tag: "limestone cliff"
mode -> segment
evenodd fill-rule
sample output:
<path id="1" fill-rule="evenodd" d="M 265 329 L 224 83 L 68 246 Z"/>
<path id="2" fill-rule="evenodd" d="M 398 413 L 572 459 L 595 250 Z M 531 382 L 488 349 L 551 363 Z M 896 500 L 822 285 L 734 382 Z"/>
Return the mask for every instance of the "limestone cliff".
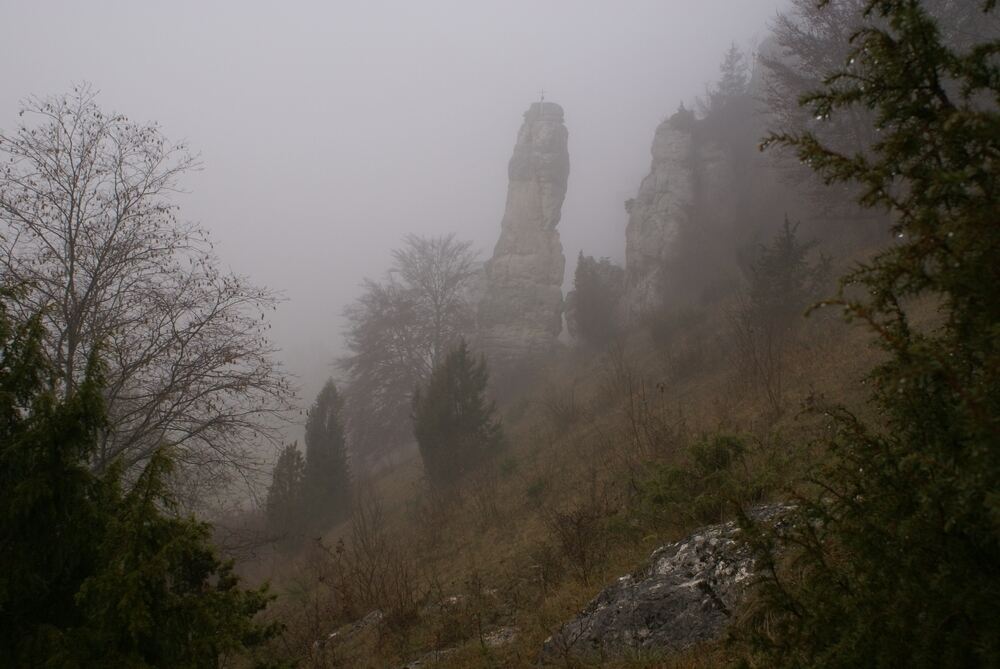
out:
<path id="1" fill-rule="evenodd" d="M 744 161 L 736 155 L 722 130 L 696 118 L 692 112 L 683 108 L 658 126 L 654 137 L 650 172 L 642 182 L 636 197 L 625 203 L 629 217 L 626 229 L 626 310 L 630 320 L 661 309 L 665 301 L 678 303 L 718 281 L 720 268 L 735 264 L 729 257 L 722 263 L 713 255 L 726 251 L 734 240 L 738 218 L 735 178 Z"/>
<path id="2" fill-rule="evenodd" d="M 694 202 L 693 113 L 682 110 L 660 124 L 656 131 L 651 151 L 652 159 L 650 172 L 641 183 L 637 196 L 625 203 L 629 216 L 626 232 L 626 297 L 628 313 L 632 318 L 658 305 L 665 278 L 661 274 L 672 246 L 686 223 Z"/>
<path id="3" fill-rule="evenodd" d="M 550 101 L 532 104 L 525 114 L 508 168 L 509 182 L 505 211 L 501 224 L 501 233 L 492 257 L 485 265 L 485 289 L 478 313 L 480 343 L 495 369 L 550 352 L 562 328 L 562 290 L 565 262 L 557 228 L 567 187 L 569 164 L 567 145 L 568 133 L 563 121 L 563 109 Z"/>

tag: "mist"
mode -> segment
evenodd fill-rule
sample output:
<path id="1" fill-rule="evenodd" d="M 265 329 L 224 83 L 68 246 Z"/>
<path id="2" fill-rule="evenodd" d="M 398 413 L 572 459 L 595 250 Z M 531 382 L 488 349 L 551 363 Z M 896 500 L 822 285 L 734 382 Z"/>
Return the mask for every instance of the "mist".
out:
<path id="1" fill-rule="evenodd" d="M 998 495 L 1000 488 L 1000 4 L 993 0 L 639 0 L 263 2 L 10 0 L 0 12 L 0 464 L 0 657 L 13 666 L 428 667 L 987 667 L 1000 663 Z"/>
<path id="2" fill-rule="evenodd" d="M 298 377 L 304 399 L 315 395 L 341 353 L 342 308 L 356 296 L 362 278 L 380 276 L 390 264 L 390 252 L 406 233 L 432 235 L 455 232 L 488 258 L 498 237 L 507 183 L 507 164 L 524 109 L 542 95 L 566 109 L 571 172 L 560 228 L 570 282 L 578 251 L 622 261 L 626 215 L 623 205 L 648 169 L 650 141 L 657 124 L 683 103 L 690 108 L 717 74 L 721 56 L 732 43 L 749 50 L 759 41 L 782 1 L 697 3 L 680 1 L 476 3 L 436 0 L 428 2 L 170 2 L 10 2 L 0 13 L 9 30 L 0 44 L 0 127 L 13 128 L 20 99 L 66 91 L 75 83 L 88 82 L 100 91 L 99 104 L 137 120 L 158 122 L 167 138 L 186 141 L 201 158 L 202 170 L 185 176 L 179 216 L 210 229 L 223 265 L 285 295 L 270 333 L 288 370 Z"/>

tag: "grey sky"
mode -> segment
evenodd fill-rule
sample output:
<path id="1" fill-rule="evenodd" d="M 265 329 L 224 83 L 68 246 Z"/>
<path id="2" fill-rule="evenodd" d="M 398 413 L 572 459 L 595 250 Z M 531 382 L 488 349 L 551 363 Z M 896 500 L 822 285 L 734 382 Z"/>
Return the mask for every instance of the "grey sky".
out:
<path id="1" fill-rule="evenodd" d="M 622 203 L 635 192 L 649 165 L 649 148 L 655 126 L 681 102 L 690 103 L 716 75 L 719 61 L 731 41 L 746 48 L 765 36 L 767 23 L 783 3 L 779 0 L 581 0 L 280 2 L 0 0 L 0 128 L 13 129 L 20 98 L 67 91 L 74 82 L 88 81 L 101 91 L 101 104 L 136 119 L 159 121 L 170 139 L 186 139 L 202 157 L 205 169 L 187 179 L 181 214 L 211 229 L 223 264 L 287 295 L 272 330 L 289 370 L 300 376 L 307 401 L 315 394 L 340 346 L 340 314 L 364 276 L 378 276 L 388 264 L 390 251 L 405 233 L 438 234 L 452 231 L 473 241 L 487 257 L 498 235 L 506 191 L 506 166 L 523 112 L 542 88 L 565 108 L 571 163 L 569 187 L 560 228 L 570 273 L 577 251 L 622 259 L 626 218 Z"/>

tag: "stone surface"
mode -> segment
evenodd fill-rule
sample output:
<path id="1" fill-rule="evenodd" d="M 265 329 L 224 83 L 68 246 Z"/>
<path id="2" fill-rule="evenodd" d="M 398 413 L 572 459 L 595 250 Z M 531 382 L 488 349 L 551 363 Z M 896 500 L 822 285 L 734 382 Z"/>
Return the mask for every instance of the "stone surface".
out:
<path id="1" fill-rule="evenodd" d="M 557 228 L 567 188 L 569 161 L 567 146 L 568 133 L 563 122 L 563 109 L 554 102 L 532 103 L 525 115 L 508 168 L 509 182 L 505 211 L 501 224 L 501 234 L 484 272 L 485 289 L 478 311 L 480 345 L 496 368 L 550 352 L 555 345 L 562 328 L 562 289 L 565 261 Z"/>
<path id="2" fill-rule="evenodd" d="M 622 577 L 599 593 L 578 616 L 566 624 L 543 644 L 542 658 L 551 659 L 569 655 L 610 657 L 619 656 L 629 651 L 678 651 L 718 637 L 741 600 L 753 571 L 754 562 L 749 550 L 737 540 L 740 531 L 735 521 L 701 528 L 683 540 L 663 546 L 652 554 L 648 566 L 634 574 Z M 780 516 L 782 505 L 757 508 L 751 515 L 759 520 L 772 520 Z"/>
<path id="3" fill-rule="evenodd" d="M 629 217 L 626 232 L 626 304 L 629 316 L 635 318 L 659 305 L 665 279 L 662 275 L 662 270 L 681 229 L 685 226 L 694 203 L 695 158 L 692 128 L 696 121 L 692 112 L 681 110 L 660 124 L 655 133 L 651 151 L 652 157 L 650 172 L 643 180 L 635 198 L 625 203 Z"/>

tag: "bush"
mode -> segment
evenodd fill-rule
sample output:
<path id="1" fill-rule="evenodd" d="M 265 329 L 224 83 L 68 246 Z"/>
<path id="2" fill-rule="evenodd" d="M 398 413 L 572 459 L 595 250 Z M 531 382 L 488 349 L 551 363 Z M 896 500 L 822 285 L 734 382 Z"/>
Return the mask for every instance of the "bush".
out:
<path id="1" fill-rule="evenodd" d="M 660 465 L 641 484 L 637 512 L 642 519 L 655 525 L 670 525 L 679 523 L 685 525 L 713 523 L 721 520 L 727 508 L 733 509 L 748 499 L 761 496 L 749 486 L 745 457 L 747 450 L 744 438 L 728 435 L 719 435 L 696 442 L 689 450 L 690 463 L 685 465 Z"/>
<path id="2" fill-rule="evenodd" d="M 585 584 L 589 584 L 594 572 L 606 555 L 607 537 L 604 526 L 605 512 L 593 504 L 580 504 L 566 510 L 549 512 L 546 517 L 546 524 L 555 542 L 556 547 L 576 578 Z"/>

